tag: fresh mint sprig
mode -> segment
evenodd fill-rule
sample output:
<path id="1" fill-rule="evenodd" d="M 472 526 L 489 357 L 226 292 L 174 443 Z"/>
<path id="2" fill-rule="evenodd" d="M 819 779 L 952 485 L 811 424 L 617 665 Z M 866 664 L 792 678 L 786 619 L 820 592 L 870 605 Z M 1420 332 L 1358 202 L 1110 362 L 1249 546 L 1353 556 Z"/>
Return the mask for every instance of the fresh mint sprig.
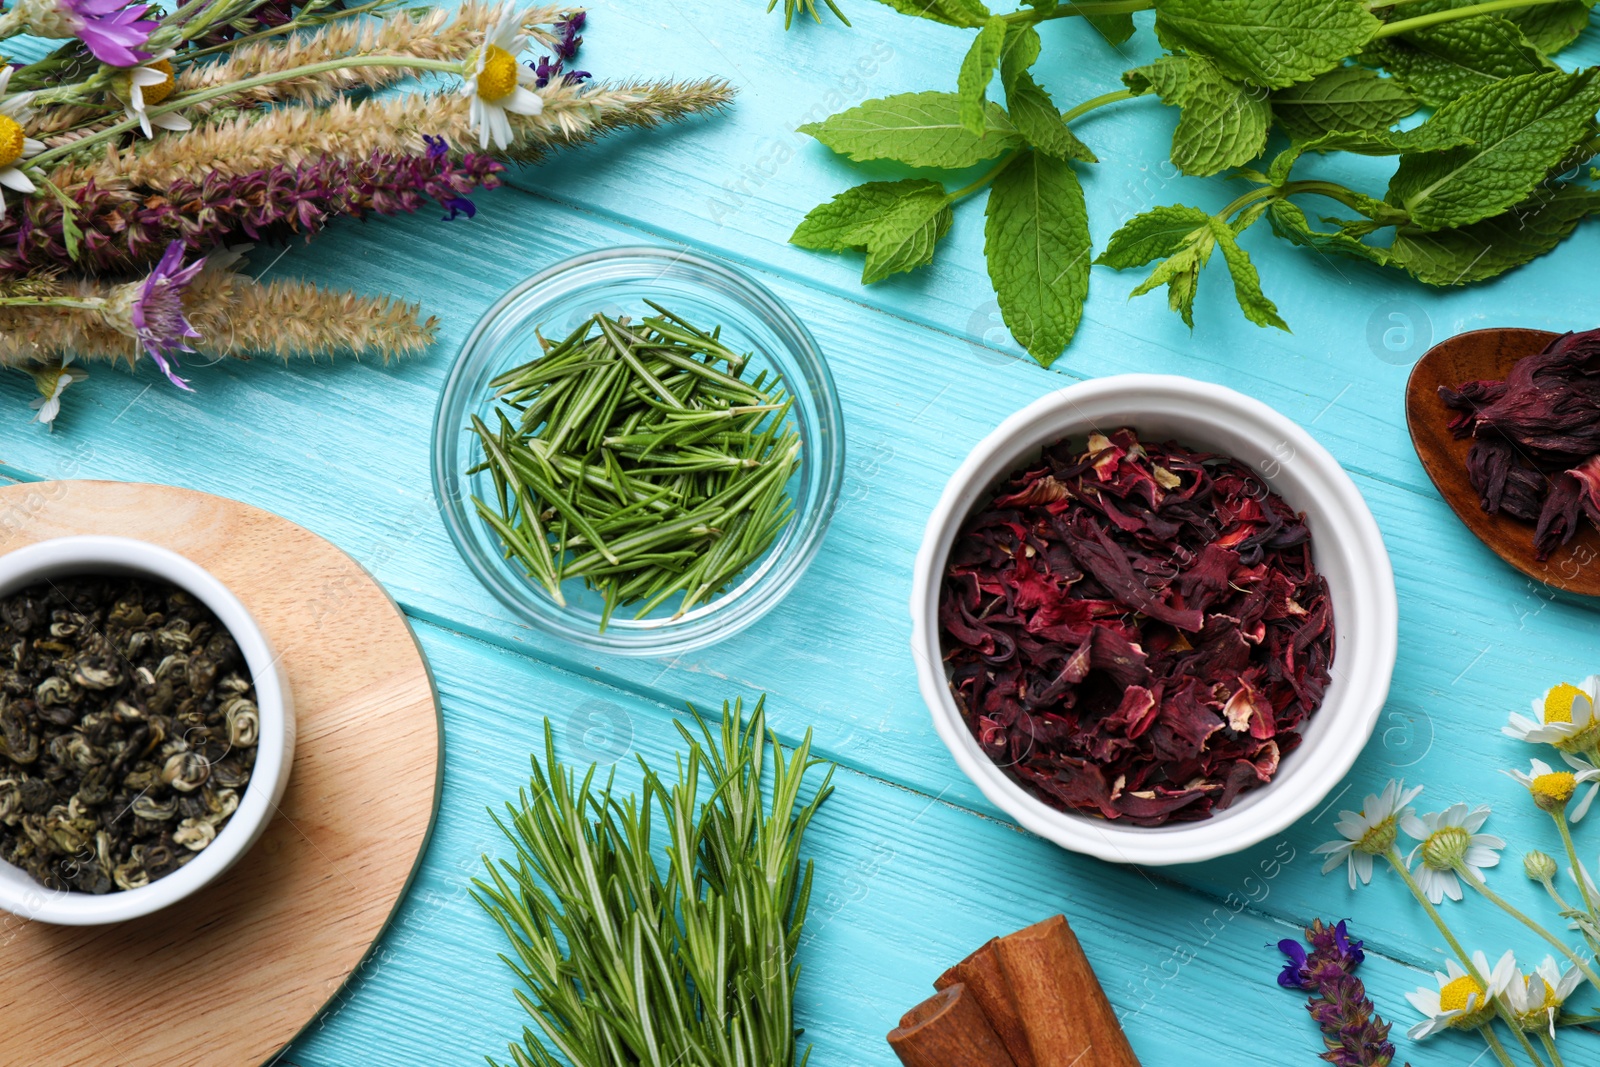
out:
<path id="1" fill-rule="evenodd" d="M 1600 79 L 1596 70 L 1564 71 L 1550 57 L 1575 39 L 1590 17 L 1586 0 L 1395 0 L 1389 3 L 1342 0 L 1040 0 L 997 14 L 979 0 L 883 0 L 906 14 L 976 31 L 956 70 L 955 92 L 907 93 L 868 102 L 801 129 L 850 159 L 953 172 L 995 161 L 980 177 L 952 190 L 934 176 L 869 182 L 810 212 L 790 239 L 805 248 L 867 254 L 862 281 L 870 284 L 930 262 L 959 202 L 986 192 L 985 257 L 1004 320 L 1019 344 L 1046 366 L 1067 347 L 1080 321 L 1093 261 L 1119 270 L 1154 265 L 1133 296 L 1166 286 L 1170 305 L 1191 325 L 1201 271 L 1220 258 L 1244 316 L 1259 325 L 1287 329 L 1241 239 L 1258 222 L 1289 244 L 1403 270 L 1430 286 L 1464 284 L 1500 274 L 1554 249 L 1600 202 L 1600 194 L 1572 176 L 1599 148 Z M 1197 178 L 1222 176 L 1251 185 L 1219 213 L 1176 204 L 1127 220 L 1095 258 L 1078 168 L 1098 162 L 1072 125 L 1098 107 L 1149 96 L 1180 111 L 1169 154 L 1179 172 Z M 1153 10 L 1153 32 L 1168 54 L 1122 75 L 1124 87 L 1061 111 L 1031 71 L 1044 48 L 1036 28 L 1044 21 L 1080 16 L 1115 45 L 1134 32 L 1132 14 Z M 1394 158 L 1396 168 L 1382 197 L 1301 173 L 1335 151 Z M 1404 132 L 1393 126 L 1422 108 L 1434 109 L 1426 121 Z M 1317 200 L 1333 203 L 1333 216 L 1307 214 Z"/>

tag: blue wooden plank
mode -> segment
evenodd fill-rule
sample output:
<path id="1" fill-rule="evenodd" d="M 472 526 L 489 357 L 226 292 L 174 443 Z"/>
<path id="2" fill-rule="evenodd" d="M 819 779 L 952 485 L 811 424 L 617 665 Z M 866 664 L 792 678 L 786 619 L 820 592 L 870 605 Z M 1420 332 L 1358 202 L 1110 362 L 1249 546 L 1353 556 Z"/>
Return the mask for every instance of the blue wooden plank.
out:
<path id="1" fill-rule="evenodd" d="M 1216 1063 L 1275 1065 L 1310 1060 L 1316 1038 L 1298 998 L 1275 987 L 1276 941 L 1294 930 L 1268 915 L 1286 878 L 1315 862 L 1297 839 L 1269 842 L 1236 871 L 1222 901 L 1198 895 L 1170 881 L 1068 855 L 1012 828 L 855 773 L 844 773 L 808 840 L 818 865 L 815 900 L 801 957 L 800 1022 L 816 1047 L 814 1063 L 890 1067 L 895 1061 L 881 1038 L 903 1010 L 929 993 L 928 983 L 943 967 L 986 939 L 1060 910 L 1068 913 L 1147 1067 Z M 302 1067 L 342 1067 L 361 1054 L 396 1066 L 469 1062 L 518 1035 L 525 1020 L 511 995 L 512 981 L 495 955 L 504 948 L 501 933 L 466 895 L 481 853 L 504 854 L 485 809 L 508 798 L 526 781 L 527 752 L 540 746 L 544 717 L 550 717 L 559 744 L 615 763 L 621 783 L 637 781 L 629 760 L 638 753 L 660 767 L 678 748 L 668 709 L 425 624 L 418 629 L 438 679 L 447 735 L 445 789 L 435 835 L 417 883 L 377 954 L 328 1015 L 285 1056 Z M 1404 1026 L 1411 1020 L 1401 993 L 1426 979 L 1418 970 L 1376 952 L 1362 973 L 1379 1004 Z M 1465 1062 L 1475 1051 L 1466 1040 L 1446 1039 L 1421 1048 L 1402 1041 L 1404 1055 L 1417 1067 Z M 1600 1039 L 1584 1034 L 1571 1042 L 1571 1063 L 1600 1051 Z M 604 733 L 581 740 L 596 720 L 610 725 Z"/>

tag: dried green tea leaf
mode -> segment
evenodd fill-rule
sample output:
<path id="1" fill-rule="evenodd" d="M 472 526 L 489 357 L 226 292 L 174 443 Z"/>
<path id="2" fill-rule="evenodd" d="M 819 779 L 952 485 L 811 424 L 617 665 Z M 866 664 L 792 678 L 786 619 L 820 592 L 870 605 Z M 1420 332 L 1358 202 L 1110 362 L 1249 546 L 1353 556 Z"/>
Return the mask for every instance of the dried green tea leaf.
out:
<path id="1" fill-rule="evenodd" d="M 1516 76 L 1554 71 L 1556 67 L 1528 41 L 1517 25 L 1497 13 L 1430 27 L 1376 43 L 1370 56 L 1428 105 L 1438 107 L 1470 92 Z"/>
<path id="2" fill-rule="evenodd" d="M 1200 231 L 1208 227 L 1211 221 L 1211 214 L 1201 209 L 1184 205 L 1158 206 L 1131 219 L 1112 235 L 1105 250 L 1095 262 L 1120 270 L 1140 266 L 1171 255 Z"/>
<path id="3" fill-rule="evenodd" d="M 975 136 L 983 137 L 986 127 L 986 92 L 1000 61 L 1008 24 L 1004 18 L 995 17 L 990 19 L 976 37 L 964 59 L 958 74 L 959 113 L 962 124 Z"/>
<path id="4" fill-rule="evenodd" d="M 858 162 L 885 158 L 913 166 L 961 169 L 994 157 L 1022 142 L 1002 108 L 990 101 L 985 106 L 986 126 L 982 136 L 976 136 L 962 124 L 959 96 L 951 93 L 928 92 L 903 94 L 872 100 L 818 122 L 798 128 L 832 149 Z"/>
<path id="5" fill-rule="evenodd" d="M 1088 290 L 1091 247 L 1086 204 L 1076 173 L 1070 164 L 1036 151 L 1026 152 L 1004 170 L 993 184 L 986 211 L 985 255 L 1004 321 L 1014 337 L 1041 365 L 1049 366 L 1075 334 Z"/>
<path id="6" fill-rule="evenodd" d="M 827 251 L 864 250 L 881 227 L 895 228 L 897 218 L 908 214 L 931 213 L 948 201 L 944 188 L 936 182 L 923 179 L 908 179 L 894 182 L 870 182 L 847 190 L 809 212 L 790 237 L 790 242 L 804 248 Z"/>
<path id="7" fill-rule="evenodd" d="M 1258 326 L 1275 327 L 1289 333 L 1289 328 L 1279 314 L 1275 304 L 1262 293 L 1259 275 L 1248 254 L 1238 243 L 1236 231 L 1225 221 L 1211 217 L 1210 228 L 1224 259 L 1234 284 L 1235 296 L 1246 318 Z"/>
<path id="8" fill-rule="evenodd" d="M 1272 113 L 1286 134 L 1298 140 L 1308 140 L 1329 132 L 1377 130 L 1386 129 L 1418 108 L 1419 100 L 1394 79 L 1381 77 L 1376 71 L 1359 67 L 1344 67 L 1327 72 L 1311 80 L 1274 92 L 1271 98 Z"/>
<path id="9" fill-rule="evenodd" d="M 1600 101 L 1600 86 L 1593 69 L 1575 74 L 1557 73 L 1522 76 L 1480 89 L 1441 108 L 1426 125 L 1470 137 L 1474 143 L 1442 152 L 1405 154 L 1390 184 L 1386 200 L 1406 210 L 1417 229 L 1431 230 L 1464 226 L 1500 213 L 1527 198 L 1590 130 Z"/>
<path id="10" fill-rule="evenodd" d="M 1207 55 L 1230 76 L 1273 88 L 1283 88 L 1340 66 L 1347 57 L 1363 50 L 1382 25 L 1359 0 L 1156 0 L 1156 33 L 1165 48 Z"/>
<path id="11" fill-rule="evenodd" d="M 1586 215 L 1600 208 L 1600 194 L 1579 186 L 1560 186 L 1550 190 L 1541 189 L 1539 195 L 1501 215 L 1460 228 L 1426 232 L 1407 229 L 1398 230 L 1387 258 L 1389 263 L 1403 268 L 1424 283 L 1439 286 L 1461 285 L 1488 279 L 1552 251 Z"/>
<path id="12" fill-rule="evenodd" d="M 1261 154 L 1271 125 L 1272 108 L 1265 91 L 1226 77 L 1215 64 L 1200 56 L 1170 56 L 1123 74 L 1124 83 L 1137 95 L 1153 91 L 1168 105 L 1180 107 L 1181 117 L 1172 139 L 1171 160 L 1186 174 L 1205 177 L 1245 163 Z"/>
<path id="13" fill-rule="evenodd" d="M 973 28 L 983 25 L 992 15 L 979 0 L 879 0 L 901 13 L 959 27 Z"/>

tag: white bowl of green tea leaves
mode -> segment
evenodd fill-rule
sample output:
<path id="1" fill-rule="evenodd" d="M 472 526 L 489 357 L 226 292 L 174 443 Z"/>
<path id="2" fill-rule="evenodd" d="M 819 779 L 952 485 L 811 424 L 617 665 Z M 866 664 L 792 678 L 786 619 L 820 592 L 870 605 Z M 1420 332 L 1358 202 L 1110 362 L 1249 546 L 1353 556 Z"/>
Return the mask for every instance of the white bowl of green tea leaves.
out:
<path id="1" fill-rule="evenodd" d="M 159 545 L 115 536 L 68 536 L 42 541 L 0 556 L 0 907 L 24 919 L 63 925 L 98 925 L 146 916 L 197 893 L 235 863 L 260 838 L 287 786 L 294 748 L 295 723 L 286 676 L 262 629 L 235 595 L 200 565 Z"/>
<path id="2" fill-rule="evenodd" d="M 821 542 L 842 476 L 842 422 L 830 374 L 807 330 L 770 291 L 721 263 L 668 249 L 636 248 L 596 252 L 556 265 L 506 295 L 469 337 L 441 401 L 435 448 L 435 477 L 447 524 L 467 563 L 498 597 L 539 628 L 608 652 L 654 655 L 685 651 L 724 638 L 770 610 L 797 580 Z"/>

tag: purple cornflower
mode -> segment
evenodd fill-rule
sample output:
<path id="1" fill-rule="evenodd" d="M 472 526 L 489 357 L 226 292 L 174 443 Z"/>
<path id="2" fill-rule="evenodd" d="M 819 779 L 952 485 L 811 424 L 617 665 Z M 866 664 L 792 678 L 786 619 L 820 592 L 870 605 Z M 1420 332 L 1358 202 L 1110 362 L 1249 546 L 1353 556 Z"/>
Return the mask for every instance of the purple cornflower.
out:
<path id="1" fill-rule="evenodd" d="M 174 240 L 168 246 L 160 261 L 142 284 L 128 314 L 136 337 L 169 380 L 179 388 L 192 391 L 187 381 L 175 373 L 176 351 L 193 352 L 193 348 L 187 343 L 188 338 L 200 336 L 185 316 L 182 301 L 185 290 L 204 267 L 204 256 L 185 268 L 182 264 L 185 248 L 184 241 Z"/>
<path id="2" fill-rule="evenodd" d="M 1284 939 L 1277 945 L 1288 959 L 1277 980 L 1283 988 L 1313 993 L 1306 1007 L 1322 1031 L 1326 1050 L 1320 1058 L 1336 1067 L 1389 1067 L 1396 1051 L 1388 1038 L 1390 1027 L 1376 1012 L 1361 983 L 1352 973 L 1365 959 L 1362 942 L 1350 938 L 1344 921 L 1330 926 L 1317 919 L 1305 932 L 1305 940 L 1311 947 L 1309 954 L 1298 939 Z"/>
<path id="3" fill-rule="evenodd" d="M 157 21 L 141 18 L 151 7 L 146 4 L 127 4 L 127 0 L 57 0 L 59 12 L 73 31 L 96 59 L 115 67 L 133 67 L 151 58 L 150 53 L 142 50 L 149 37 L 160 26 Z"/>

